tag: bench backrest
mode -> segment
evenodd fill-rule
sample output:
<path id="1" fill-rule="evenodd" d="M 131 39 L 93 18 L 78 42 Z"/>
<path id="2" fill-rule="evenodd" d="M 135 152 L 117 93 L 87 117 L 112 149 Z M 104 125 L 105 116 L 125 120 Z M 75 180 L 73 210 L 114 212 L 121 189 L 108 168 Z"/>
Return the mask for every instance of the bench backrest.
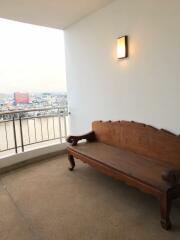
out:
<path id="1" fill-rule="evenodd" d="M 112 121 L 107 122 L 97 121 L 92 123 L 92 130 L 95 132 L 97 140 L 103 143 L 120 148 L 126 149 L 148 157 L 152 158 L 169 163 L 173 166 L 180 167 L 180 136 L 177 136 L 169 132 L 164 130 L 160 130 L 144 124 L 132 122 L 123 121 L 111 122 Z"/>

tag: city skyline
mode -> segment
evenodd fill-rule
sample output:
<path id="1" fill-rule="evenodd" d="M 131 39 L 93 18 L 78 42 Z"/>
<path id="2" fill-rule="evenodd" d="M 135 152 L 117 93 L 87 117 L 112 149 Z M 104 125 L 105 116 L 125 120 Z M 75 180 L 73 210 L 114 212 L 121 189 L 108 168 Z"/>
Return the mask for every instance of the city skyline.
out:
<path id="1" fill-rule="evenodd" d="M 25 93 L 15 92 L 12 94 L 1 94 L 0 92 L 0 113 L 10 111 L 19 110 L 23 110 L 39 108 L 50 107 L 58 107 L 67 106 L 67 93 L 60 92 L 54 93 L 40 92 L 42 93 Z"/>
<path id="2" fill-rule="evenodd" d="M 45 92 L 66 92 L 65 58 L 64 41 L 63 31 L 24 23 L 8 20 L 0 18 L 0 32 L 1 36 L 0 43 L 0 78 L 1 88 L 0 93 L 5 93 L 7 94 L 15 92 L 38 92 L 36 93 Z"/>

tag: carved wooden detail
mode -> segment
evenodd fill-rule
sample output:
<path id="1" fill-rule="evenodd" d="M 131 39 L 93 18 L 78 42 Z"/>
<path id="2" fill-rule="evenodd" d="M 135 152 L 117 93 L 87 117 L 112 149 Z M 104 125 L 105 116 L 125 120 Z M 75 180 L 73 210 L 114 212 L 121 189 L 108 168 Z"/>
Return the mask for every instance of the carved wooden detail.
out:
<path id="1" fill-rule="evenodd" d="M 68 154 L 68 159 L 71 167 L 68 169 L 71 171 L 73 171 L 75 167 L 75 163 L 73 155 Z"/>
<path id="2" fill-rule="evenodd" d="M 95 141 L 96 137 L 95 139 L 95 134 L 92 130 L 92 132 L 90 132 L 84 135 L 76 136 L 70 136 L 67 138 L 67 142 L 70 143 L 71 143 L 72 146 L 76 146 L 78 142 L 78 141 L 83 140 L 87 140 L 89 142 Z"/>
<path id="3" fill-rule="evenodd" d="M 172 225 L 170 219 L 171 204 L 172 200 L 169 194 L 167 193 L 169 192 L 167 192 L 163 194 L 160 199 L 160 203 L 161 219 L 161 224 L 163 228 L 167 230 L 171 229 Z"/>
<path id="4" fill-rule="evenodd" d="M 180 170 L 168 170 L 162 173 L 162 178 L 169 183 L 170 183 L 170 184 L 172 187 L 177 185 L 180 184 Z"/>

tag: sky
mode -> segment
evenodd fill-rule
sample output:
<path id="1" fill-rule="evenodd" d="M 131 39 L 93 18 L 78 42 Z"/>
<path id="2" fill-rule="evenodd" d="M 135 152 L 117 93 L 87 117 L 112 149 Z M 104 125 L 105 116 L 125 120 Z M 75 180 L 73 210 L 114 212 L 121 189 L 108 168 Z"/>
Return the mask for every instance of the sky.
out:
<path id="1" fill-rule="evenodd" d="M 64 38 L 63 31 L 61 30 L 38 26 L 4 19 L 0 18 L 0 93 L 11 93 L 16 91 L 23 92 L 49 92 L 66 91 L 65 57 L 64 42 Z"/>

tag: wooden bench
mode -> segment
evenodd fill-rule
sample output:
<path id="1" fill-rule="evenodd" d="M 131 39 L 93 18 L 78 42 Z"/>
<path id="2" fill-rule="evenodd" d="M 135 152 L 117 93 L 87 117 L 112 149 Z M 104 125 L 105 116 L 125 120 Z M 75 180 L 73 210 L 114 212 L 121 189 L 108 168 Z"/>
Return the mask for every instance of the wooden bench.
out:
<path id="1" fill-rule="evenodd" d="M 92 132 L 89 133 L 82 136 L 71 136 L 66 140 L 72 145 L 67 147 L 68 153 L 68 158 L 71 165 L 70 170 L 73 170 L 75 166 L 74 158 L 79 159 L 107 175 L 111 176 L 141 190 L 142 191 L 153 195 L 160 201 L 161 223 L 162 227 L 167 230 L 171 228 L 170 215 L 171 204 L 172 200 L 180 197 L 180 137 L 173 134 L 165 130 L 159 130 L 150 126 L 138 123 L 124 121 L 108 122 L 97 121 L 92 123 Z M 77 144 L 81 140 L 82 140 L 84 139 L 87 141 Z"/>

